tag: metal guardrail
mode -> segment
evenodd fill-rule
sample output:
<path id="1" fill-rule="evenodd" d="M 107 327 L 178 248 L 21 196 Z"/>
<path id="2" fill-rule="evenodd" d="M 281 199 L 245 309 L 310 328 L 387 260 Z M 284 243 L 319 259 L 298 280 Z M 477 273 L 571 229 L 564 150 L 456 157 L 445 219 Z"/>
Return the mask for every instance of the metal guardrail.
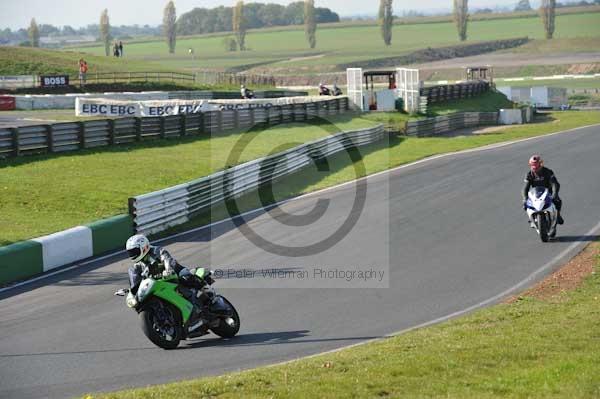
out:
<path id="1" fill-rule="evenodd" d="M 344 97 L 334 99 L 261 108 L 214 111 L 199 114 L 177 115 L 164 117 L 107 119 L 39 125 L 13 128 L 0 128 L 0 158 L 4 158 L 34 154 L 72 151 L 80 149 L 123 144 L 159 138 L 169 138 L 250 128 L 258 124 L 273 125 L 336 115 L 347 112 L 349 108 L 348 98 Z"/>
<path id="2" fill-rule="evenodd" d="M 381 140 L 386 136 L 383 125 L 372 128 L 341 133 L 302 145 L 274 155 L 242 164 L 194 181 L 151 193 L 129 198 L 129 212 L 134 221 L 134 229 L 138 232 L 148 234 L 156 233 L 186 222 L 196 215 L 206 211 L 213 205 L 238 197 L 265 184 L 292 173 L 330 155 Z"/>
<path id="3" fill-rule="evenodd" d="M 269 86 L 276 86 L 277 81 L 273 75 L 260 75 L 241 73 L 215 72 L 207 71 L 201 72 L 197 72 L 195 76 L 197 83 L 216 85 L 221 84 L 240 85 L 242 84 L 250 86 L 260 85 Z"/>
<path id="4" fill-rule="evenodd" d="M 85 84 L 100 83 L 120 83 L 143 82 L 187 82 L 194 83 L 196 80 L 195 74 L 182 73 L 178 72 L 91 72 L 87 72 Z M 79 84 L 79 75 L 72 75 L 70 78 L 72 84 Z"/>
<path id="5" fill-rule="evenodd" d="M 106 83 L 159 82 L 186 83 L 196 83 L 196 74 L 176 72 L 87 72 L 86 77 L 85 84 Z M 23 75 L 21 76 L 0 76 L 0 89 L 34 88 L 42 86 L 40 76 L 36 75 Z M 69 80 L 71 85 L 80 85 L 79 73 L 74 73 L 69 75 Z"/>
<path id="6" fill-rule="evenodd" d="M 446 85 L 440 85 L 421 88 L 420 95 L 426 97 L 429 104 L 467 98 L 479 95 L 490 90 L 490 83 L 486 81 L 477 81 L 475 82 L 469 82 Z"/>
<path id="7" fill-rule="evenodd" d="M 405 134 L 409 136 L 415 136 L 422 137 L 431 136 L 443 133 L 468 127 L 487 125 L 494 125 L 498 124 L 498 112 L 462 112 L 448 115 L 407 122 Z"/>

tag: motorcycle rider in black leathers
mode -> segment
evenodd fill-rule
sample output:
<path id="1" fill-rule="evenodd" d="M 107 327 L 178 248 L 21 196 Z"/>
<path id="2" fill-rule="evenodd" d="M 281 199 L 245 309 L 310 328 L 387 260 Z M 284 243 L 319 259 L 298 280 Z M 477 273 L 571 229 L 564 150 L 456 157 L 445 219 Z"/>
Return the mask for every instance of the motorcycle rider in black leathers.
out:
<path id="1" fill-rule="evenodd" d="M 150 276 L 157 278 L 165 277 L 173 274 L 177 275 L 181 284 L 186 287 L 195 290 L 194 298 L 191 298 L 191 302 L 199 306 L 199 311 L 208 302 L 209 296 L 201 289 L 207 285 L 212 284 L 212 278 L 208 276 L 202 279 L 191 273 L 189 269 L 178 263 L 169 253 L 166 249 L 156 246 L 151 246 L 149 241 L 142 233 L 129 238 L 126 244 L 127 251 L 131 259 L 134 263 L 128 270 L 131 293 L 135 295 L 143 279 Z"/>
<path id="2" fill-rule="evenodd" d="M 255 97 L 254 92 L 245 87 L 245 85 L 241 85 L 240 92 L 242 100 L 243 99 L 254 99 Z"/>
<path id="3" fill-rule="evenodd" d="M 540 155 L 536 154 L 529 159 L 530 170 L 527 174 L 524 180 L 524 186 L 522 190 L 523 205 L 524 209 L 528 209 L 526 204 L 529 190 L 533 187 L 544 187 L 548 189 L 552 197 L 557 210 L 557 223 L 562 225 L 564 221 L 561 215 L 562 201 L 559 196 L 560 185 L 554 173 L 551 169 L 544 167 L 543 161 Z"/>
<path id="4" fill-rule="evenodd" d="M 319 86 L 319 96 L 330 96 L 331 94 L 331 93 L 330 89 L 326 87 L 323 83 L 320 83 Z"/>

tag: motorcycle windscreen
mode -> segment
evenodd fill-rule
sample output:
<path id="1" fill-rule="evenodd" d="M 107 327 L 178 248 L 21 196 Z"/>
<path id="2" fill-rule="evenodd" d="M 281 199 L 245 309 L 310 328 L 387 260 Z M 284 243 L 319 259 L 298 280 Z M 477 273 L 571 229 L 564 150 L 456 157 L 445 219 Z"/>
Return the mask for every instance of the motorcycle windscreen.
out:
<path id="1" fill-rule="evenodd" d="M 529 194 L 531 196 L 536 199 L 540 199 L 544 194 L 548 190 L 544 187 L 534 187 L 530 189 Z"/>

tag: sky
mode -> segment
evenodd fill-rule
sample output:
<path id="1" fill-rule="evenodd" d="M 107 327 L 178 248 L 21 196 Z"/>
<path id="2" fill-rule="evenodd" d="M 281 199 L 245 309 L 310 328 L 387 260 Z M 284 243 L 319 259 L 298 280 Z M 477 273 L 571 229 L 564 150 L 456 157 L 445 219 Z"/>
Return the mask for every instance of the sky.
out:
<path id="1" fill-rule="evenodd" d="M 0 0 L 0 29 L 9 28 L 13 30 L 28 27 L 31 19 L 35 18 L 38 24 L 49 24 L 57 26 L 69 25 L 76 28 L 90 24 L 98 23 L 100 14 L 103 9 L 108 9 L 111 25 L 147 25 L 155 26 L 161 23 L 163 9 L 168 0 L 33 0 Z M 364 15 L 373 15 L 377 12 L 379 1 L 375 0 L 315 0 L 315 6 L 330 8 L 341 16 Z M 395 0 L 393 5 L 395 14 L 401 15 L 403 10 L 439 10 L 450 9 L 453 0 L 421 0 L 417 2 L 409 0 Z M 197 7 L 210 8 L 220 6 L 231 6 L 235 4 L 236 0 L 174 0 L 178 15 Z M 470 8 L 477 8 L 501 6 L 514 6 L 518 0 L 469 0 Z M 268 3 L 288 4 L 295 0 L 264 0 L 255 2 Z M 537 0 L 531 0 L 532 6 L 536 6 Z"/>

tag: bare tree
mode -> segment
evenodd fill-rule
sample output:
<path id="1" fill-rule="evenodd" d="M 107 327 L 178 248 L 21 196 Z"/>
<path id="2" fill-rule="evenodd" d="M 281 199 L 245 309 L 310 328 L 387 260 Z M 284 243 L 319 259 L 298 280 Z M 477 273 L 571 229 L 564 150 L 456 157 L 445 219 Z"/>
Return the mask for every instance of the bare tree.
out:
<path id="1" fill-rule="evenodd" d="M 393 10 L 392 8 L 393 0 L 380 0 L 379 15 L 379 21 L 381 29 L 382 38 L 387 46 L 391 45 L 392 36 L 393 18 Z"/>
<path id="2" fill-rule="evenodd" d="M 243 1 L 238 1 L 235 6 L 233 10 L 232 22 L 233 24 L 233 30 L 235 35 L 239 50 L 242 51 L 246 50 L 245 43 L 246 29 L 246 25 L 243 13 L 244 9 Z"/>
<path id="3" fill-rule="evenodd" d="M 305 0 L 304 9 L 304 13 L 305 33 L 306 37 L 311 49 L 314 49 L 316 46 L 316 20 L 315 13 L 314 0 Z"/>
<path id="4" fill-rule="evenodd" d="M 164 33 L 169 49 L 169 53 L 173 54 L 175 52 L 176 42 L 176 9 L 173 1 L 169 1 L 165 7 L 163 13 L 163 29 Z"/>
<path id="5" fill-rule="evenodd" d="M 110 30 L 110 25 L 108 13 L 107 9 L 102 11 L 100 19 L 100 38 L 102 43 L 103 41 L 105 48 L 105 52 L 106 56 L 110 56 L 110 43 L 111 39 Z"/>
<path id="6" fill-rule="evenodd" d="M 543 22 L 545 33 L 546 39 L 552 39 L 554 34 L 555 28 L 555 16 L 556 0 L 542 0 L 540 10 L 540 14 Z"/>
<path id="7" fill-rule="evenodd" d="M 454 13 L 453 11 L 454 20 L 456 24 L 460 40 L 464 42 L 467 38 L 467 34 L 468 12 L 468 0 L 454 0 Z"/>
<path id="8" fill-rule="evenodd" d="M 28 32 L 31 47 L 39 47 L 40 35 L 39 29 L 37 24 L 35 18 L 32 18 Z"/>

